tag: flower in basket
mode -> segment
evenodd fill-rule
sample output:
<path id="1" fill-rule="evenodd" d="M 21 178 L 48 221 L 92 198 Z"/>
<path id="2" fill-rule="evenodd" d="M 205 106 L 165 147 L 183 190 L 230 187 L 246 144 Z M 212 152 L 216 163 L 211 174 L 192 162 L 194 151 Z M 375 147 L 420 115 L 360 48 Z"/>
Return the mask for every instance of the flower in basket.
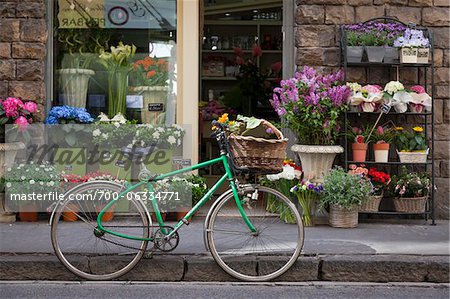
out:
<path id="1" fill-rule="evenodd" d="M 158 58 L 153 58 L 147 55 L 144 59 L 138 60 L 133 64 L 132 80 L 134 80 L 133 86 L 164 86 L 167 84 L 168 76 L 168 63 L 166 59 Z"/>
<path id="2" fill-rule="evenodd" d="M 367 176 L 372 184 L 373 186 L 373 194 L 376 195 L 381 195 L 383 194 L 383 190 L 388 186 L 391 180 L 390 175 L 384 172 L 376 170 L 376 168 L 372 167 L 368 170 Z"/>
<path id="3" fill-rule="evenodd" d="M 407 111 L 407 106 L 412 100 L 411 94 L 407 91 L 402 83 L 398 81 L 391 81 L 385 85 L 384 90 L 384 98 L 388 104 L 394 107 L 395 110 L 400 113 L 403 113 Z"/>
<path id="4" fill-rule="evenodd" d="M 347 44 L 350 46 L 384 46 L 382 45 L 392 46 L 395 39 L 399 36 L 403 34 L 406 29 L 405 25 L 395 22 L 389 22 L 369 21 L 371 22 L 346 25 L 345 24 L 344 28 L 347 32 Z"/>
<path id="5" fill-rule="evenodd" d="M 116 114 L 115 116 L 110 119 L 109 117 L 102 113 L 100 113 L 93 125 L 92 134 L 92 141 L 94 145 L 105 148 L 120 148 L 128 145 L 134 138 L 137 128 L 136 123 L 138 122 L 135 120 L 128 120 L 120 113 Z"/>
<path id="6" fill-rule="evenodd" d="M 185 132 L 183 128 L 175 124 L 171 125 L 160 125 L 156 126 L 149 124 L 141 124 L 136 126 L 137 127 L 132 143 L 128 144 L 128 147 L 144 147 L 142 148 L 152 147 L 172 149 L 181 145 Z"/>
<path id="7" fill-rule="evenodd" d="M 349 83 L 348 81 L 347 85 L 352 91 L 348 99 L 348 104 L 352 106 L 357 106 L 361 107 L 361 110 L 365 112 L 374 112 L 379 104 L 382 102 L 383 96 L 383 92 L 381 87 L 377 85 L 367 85 L 363 87 L 357 83 Z"/>
<path id="8" fill-rule="evenodd" d="M 290 192 L 295 194 L 297 198 L 302 209 L 302 218 L 304 226 L 312 226 L 312 217 L 311 213 L 314 208 L 315 202 L 323 192 L 323 185 L 320 183 L 314 183 L 308 180 L 303 179 L 296 185 L 290 189 Z"/>
<path id="9" fill-rule="evenodd" d="M 393 43 L 394 47 L 417 47 L 424 48 L 429 47 L 429 39 L 425 37 L 422 30 L 418 30 L 409 28 L 407 28 L 402 36 L 397 37 Z"/>
<path id="10" fill-rule="evenodd" d="M 411 110 L 414 112 L 421 113 L 424 109 L 428 111 L 431 109 L 432 105 L 432 98 L 426 93 L 425 88 L 419 85 L 415 85 L 410 88 L 410 94 L 411 98 L 410 102 Z"/>
<path id="11" fill-rule="evenodd" d="M 302 71 L 296 73 L 294 78 L 281 81 L 281 86 L 274 89 L 273 97 L 271 103 L 277 114 L 285 120 L 285 125 L 289 127 L 297 136 L 300 142 L 305 144 L 326 145 L 330 145 L 334 144 L 339 134 L 341 118 L 342 113 L 347 110 L 347 100 L 352 90 L 343 84 L 343 72 L 341 71 L 326 75 L 320 75 L 313 68 L 305 67 Z"/>
<path id="12" fill-rule="evenodd" d="M 396 196 L 408 198 L 414 198 L 426 196 L 429 194 L 431 187 L 431 181 L 429 173 L 423 172 L 408 172 L 406 168 L 403 168 L 401 174 L 397 176 L 394 176 L 392 180 L 394 185 L 394 193 Z"/>
<path id="13" fill-rule="evenodd" d="M 396 127 L 396 132 L 394 140 L 395 145 L 400 152 L 418 152 L 416 151 L 422 152 L 426 151 L 428 147 L 425 136 L 423 127 L 417 126 L 413 127 L 412 131 L 405 131 L 403 127 Z"/>

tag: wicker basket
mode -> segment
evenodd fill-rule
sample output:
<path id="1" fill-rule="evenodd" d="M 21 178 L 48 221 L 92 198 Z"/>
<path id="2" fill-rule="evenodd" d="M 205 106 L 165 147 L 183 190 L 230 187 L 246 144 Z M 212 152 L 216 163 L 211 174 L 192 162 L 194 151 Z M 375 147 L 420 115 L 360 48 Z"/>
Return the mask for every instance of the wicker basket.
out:
<path id="1" fill-rule="evenodd" d="M 234 162 L 237 167 L 259 172 L 264 173 L 278 173 L 282 171 L 283 164 L 286 154 L 287 143 L 288 139 L 284 138 L 282 133 L 268 121 L 262 120 L 262 125 L 272 130 L 278 139 L 267 139 L 248 136 L 237 136 L 232 133 L 229 137 L 230 147 Z"/>
<path id="2" fill-rule="evenodd" d="M 383 195 L 379 195 L 377 196 L 368 196 L 368 199 L 365 201 L 363 203 L 359 208 L 359 212 L 378 212 L 380 203 L 383 197 Z"/>
<path id="3" fill-rule="evenodd" d="M 429 150 L 428 148 L 425 152 L 401 152 L 397 151 L 401 163 L 426 163 L 427 161 L 427 157 Z"/>
<path id="4" fill-rule="evenodd" d="M 338 205 L 330 205 L 329 222 L 332 227 L 343 228 L 352 228 L 357 227 L 358 223 L 358 206 L 355 206 L 349 209 L 342 207 Z"/>
<path id="5" fill-rule="evenodd" d="M 424 213 L 428 196 L 411 198 L 401 197 L 395 198 L 393 199 L 394 203 L 395 209 L 398 212 L 413 213 Z"/>

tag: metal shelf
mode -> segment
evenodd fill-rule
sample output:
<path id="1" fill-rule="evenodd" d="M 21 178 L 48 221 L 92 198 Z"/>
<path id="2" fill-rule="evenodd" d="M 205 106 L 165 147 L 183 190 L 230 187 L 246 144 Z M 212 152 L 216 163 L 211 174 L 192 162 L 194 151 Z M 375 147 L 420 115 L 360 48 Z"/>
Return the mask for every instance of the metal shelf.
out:
<path id="1" fill-rule="evenodd" d="M 434 113 L 430 112 L 424 112 L 420 113 L 410 112 L 406 112 L 402 113 L 398 112 L 390 112 L 387 114 L 384 115 L 403 115 L 422 116 L 431 115 Z M 378 115 L 381 113 L 379 112 L 366 112 L 352 111 L 348 111 L 345 113 L 352 115 L 352 114 L 356 115 L 363 114 L 374 115 Z"/>
<path id="2" fill-rule="evenodd" d="M 347 161 L 348 164 L 366 164 L 370 165 L 374 164 L 381 165 L 415 165 L 419 166 L 430 165 L 434 163 L 432 161 L 428 161 L 425 163 L 406 163 L 397 161 L 389 162 L 383 162 L 367 161 L 363 162 Z"/>

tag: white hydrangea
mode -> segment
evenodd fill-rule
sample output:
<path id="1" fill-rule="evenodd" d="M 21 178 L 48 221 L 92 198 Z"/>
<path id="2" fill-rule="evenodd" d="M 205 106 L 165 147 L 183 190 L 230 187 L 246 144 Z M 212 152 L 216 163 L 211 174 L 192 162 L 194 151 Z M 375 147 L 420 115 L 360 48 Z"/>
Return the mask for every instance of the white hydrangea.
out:
<path id="1" fill-rule="evenodd" d="M 387 83 L 384 89 L 384 91 L 392 95 L 399 91 L 404 90 L 404 87 L 402 83 L 398 81 L 392 81 L 388 83 Z"/>
<path id="2" fill-rule="evenodd" d="M 346 85 L 348 87 L 354 92 L 361 91 L 362 87 L 361 85 L 356 82 L 347 82 Z"/>
<path id="3" fill-rule="evenodd" d="M 31 180 L 28 182 L 32 185 L 35 184 L 35 180 L 31 179 L 33 180 Z"/>
<path id="4" fill-rule="evenodd" d="M 101 134 L 102 138 L 107 139 L 108 139 L 109 135 L 106 133 L 102 133 L 102 136 Z"/>
<path id="5" fill-rule="evenodd" d="M 167 141 L 171 144 L 175 144 L 176 142 L 176 138 L 173 136 L 169 136 L 167 139 Z"/>
<path id="6" fill-rule="evenodd" d="M 97 129 L 93 131 L 92 135 L 95 137 L 100 136 L 101 135 L 101 131 L 98 129 Z"/>
<path id="7" fill-rule="evenodd" d="M 154 132 L 152 135 L 153 138 L 158 139 L 159 139 L 160 135 L 160 133 L 158 132 Z"/>

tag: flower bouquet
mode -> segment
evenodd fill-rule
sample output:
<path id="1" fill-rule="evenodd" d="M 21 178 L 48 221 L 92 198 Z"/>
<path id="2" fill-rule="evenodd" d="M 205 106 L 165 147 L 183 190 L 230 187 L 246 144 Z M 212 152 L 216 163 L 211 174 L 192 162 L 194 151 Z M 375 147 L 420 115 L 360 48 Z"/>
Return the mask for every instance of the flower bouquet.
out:
<path id="1" fill-rule="evenodd" d="M 426 204 L 430 190 L 432 187 L 429 174 L 425 172 L 408 172 L 406 168 L 402 168 L 402 173 L 398 176 L 393 177 L 392 182 L 394 185 L 394 193 L 397 197 L 394 200 L 395 209 L 399 212 L 422 213 L 425 211 Z"/>
<path id="2" fill-rule="evenodd" d="M 383 91 L 381 87 L 377 85 L 367 85 L 363 87 L 357 83 L 349 83 L 345 84 L 350 88 L 352 92 L 348 98 L 348 103 L 350 107 L 355 106 L 364 112 L 375 112 L 381 103 L 383 99 Z"/>
<path id="3" fill-rule="evenodd" d="M 393 106 L 396 112 L 403 113 L 407 111 L 408 105 L 412 100 L 411 94 L 407 91 L 402 83 L 398 81 L 391 81 L 385 85 L 384 90 L 384 99 L 389 105 Z"/>
<path id="4" fill-rule="evenodd" d="M 417 113 L 421 113 L 425 110 L 426 111 L 430 111 L 432 106 L 432 98 L 426 93 L 425 88 L 419 85 L 415 85 L 410 88 L 410 97 L 411 95 L 410 104 L 410 111 L 413 112 Z"/>
<path id="5" fill-rule="evenodd" d="M 297 197 L 299 204 L 302 209 L 301 213 L 304 226 L 312 226 L 313 224 L 312 214 L 315 210 L 315 206 L 320 197 L 320 196 L 323 191 L 323 185 L 320 183 L 314 183 L 307 180 L 301 180 L 299 183 L 290 189 L 290 192 L 294 193 Z"/>

